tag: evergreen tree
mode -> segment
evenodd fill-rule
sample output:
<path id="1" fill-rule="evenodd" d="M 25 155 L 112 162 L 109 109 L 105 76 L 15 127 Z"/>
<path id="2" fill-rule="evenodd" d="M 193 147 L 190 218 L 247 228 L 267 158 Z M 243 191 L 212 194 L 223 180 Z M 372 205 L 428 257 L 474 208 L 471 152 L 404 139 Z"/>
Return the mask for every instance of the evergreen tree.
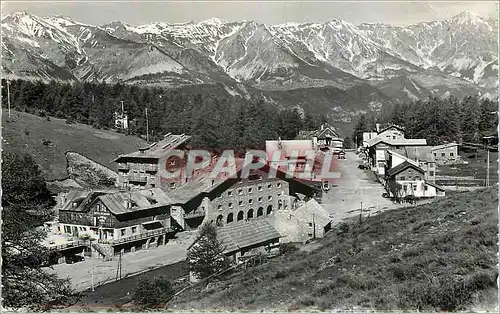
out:
<path id="1" fill-rule="evenodd" d="M 229 267 L 229 262 L 224 253 L 224 248 L 221 242 L 217 238 L 217 232 L 216 227 L 212 224 L 205 224 L 200 229 L 200 235 L 196 242 L 188 251 L 187 256 L 189 263 L 190 269 L 197 278 L 201 279 L 206 278 L 223 270 Z"/>
<path id="2" fill-rule="evenodd" d="M 47 232 L 43 229 L 43 222 L 52 219 L 52 208 L 55 203 L 49 192 L 37 166 L 29 156 L 21 156 L 7 153 L 3 155 L 2 176 L 2 216 L 3 221 L 2 230 L 2 295 L 4 307 L 21 308 L 26 307 L 38 309 L 44 309 L 60 305 L 66 305 L 74 295 L 68 280 L 59 279 L 53 274 L 48 273 L 41 268 L 48 262 L 50 252 L 42 244 Z"/>

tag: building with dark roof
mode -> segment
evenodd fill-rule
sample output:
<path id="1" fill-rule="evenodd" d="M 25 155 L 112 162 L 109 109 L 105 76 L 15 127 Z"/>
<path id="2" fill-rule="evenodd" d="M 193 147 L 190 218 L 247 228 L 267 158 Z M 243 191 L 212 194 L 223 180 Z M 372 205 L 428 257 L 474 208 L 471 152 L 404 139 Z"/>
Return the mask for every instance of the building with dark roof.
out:
<path id="1" fill-rule="evenodd" d="M 100 246 L 111 255 L 126 251 L 164 244 L 168 236 L 172 235 L 175 231 L 171 226 L 170 208 L 172 201 L 160 188 L 135 191 L 115 193 L 89 192 L 81 191 L 68 193 L 66 201 L 59 210 L 58 219 L 58 229 L 60 233 L 79 238 L 86 233 L 96 240 Z"/>
<path id="2" fill-rule="evenodd" d="M 161 159 L 167 155 L 173 150 L 186 150 L 185 144 L 191 137 L 185 134 L 175 135 L 168 132 L 162 140 L 145 147 L 139 149 L 138 151 L 127 154 L 121 155 L 114 160 L 118 165 L 119 176 L 117 182 L 120 187 L 133 186 L 137 186 L 143 188 L 148 188 L 161 187 L 162 183 L 158 174 L 159 172 L 158 165 Z M 179 176 L 175 180 L 171 180 L 167 183 L 170 188 L 185 182 L 185 177 Z M 173 160 L 174 164 L 169 166 L 179 169 L 182 167 L 182 160 Z"/>

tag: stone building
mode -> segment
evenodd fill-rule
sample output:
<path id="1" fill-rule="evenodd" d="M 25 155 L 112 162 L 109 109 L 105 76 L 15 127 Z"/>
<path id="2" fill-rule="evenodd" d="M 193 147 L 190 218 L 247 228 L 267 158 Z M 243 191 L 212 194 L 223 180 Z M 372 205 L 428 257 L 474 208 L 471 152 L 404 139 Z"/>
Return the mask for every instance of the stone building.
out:
<path id="1" fill-rule="evenodd" d="M 284 211 L 289 210 L 297 206 L 296 199 L 302 194 L 306 199 L 321 198 L 321 189 L 293 178 L 288 178 L 285 173 L 276 170 L 277 178 L 268 178 L 268 168 L 251 171 L 248 178 L 244 178 L 228 176 L 224 178 L 215 179 L 205 176 L 187 183 L 169 194 L 175 204 L 172 208 L 172 216 L 182 229 L 188 230 L 196 228 L 205 222 L 213 223 L 220 227 L 234 222 L 272 215 L 275 211 Z"/>

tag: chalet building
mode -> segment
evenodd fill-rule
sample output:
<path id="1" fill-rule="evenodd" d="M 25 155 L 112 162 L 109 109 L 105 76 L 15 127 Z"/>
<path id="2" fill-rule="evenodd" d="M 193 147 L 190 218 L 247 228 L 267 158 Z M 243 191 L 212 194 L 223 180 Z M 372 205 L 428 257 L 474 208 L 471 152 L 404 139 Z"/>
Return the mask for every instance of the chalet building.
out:
<path id="1" fill-rule="evenodd" d="M 119 176 L 117 182 L 118 186 L 125 188 L 128 186 L 136 186 L 142 188 L 151 188 L 160 187 L 166 189 L 171 188 L 175 188 L 186 181 L 185 176 L 177 176 L 167 182 L 160 180 L 158 165 L 160 159 L 174 149 L 185 150 L 185 142 L 191 137 L 185 134 L 175 135 L 167 133 L 162 140 L 140 149 L 136 152 L 119 156 L 114 160 L 118 165 Z M 173 164 L 169 165 L 173 170 L 181 168 L 182 159 L 172 160 Z"/>
<path id="2" fill-rule="evenodd" d="M 421 168 L 420 168 L 416 162 L 407 159 L 403 162 L 388 170 L 386 175 L 385 184 L 386 189 L 391 197 L 396 197 L 404 198 L 410 196 L 410 195 L 416 198 L 424 198 L 440 196 L 445 196 L 445 190 L 431 182 L 425 180 L 426 172 Z"/>
<path id="3" fill-rule="evenodd" d="M 329 149 L 334 150 L 332 151 L 337 152 L 343 149 L 343 139 L 339 137 L 337 130 L 329 124 L 322 124 L 319 130 L 311 131 L 303 131 L 299 132 L 298 139 L 301 140 L 312 140 L 315 144 L 316 147 L 322 150 Z"/>
<path id="4" fill-rule="evenodd" d="M 372 168 L 379 176 L 384 177 L 385 175 L 386 160 L 386 156 L 385 151 L 388 150 L 395 150 L 395 151 L 403 149 L 407 147 L 412 147 L 427 146 L 427 142 L 426 139 L 406 139 L 402 138 L 398 139 L 384 139 L 378 136 L 369 141 L 368 146 L 368 160 Z"/>
<path id="5" fill-rule="evenodd" d="M 461 162 L 461 158 L 459 154 L 459 144 L 454 142 L 453 143 L 449 143 L 432 147 L 431 149 L 434 159 L 438 165 L 442 165 L 459 163 Z"/>
<path id="6" fill-rule="evenodd" d="M 81 191 L 71 191 L 67 196 L 63 207 L 59 209 L 58 222 L 58 233 L 72 236 L 78 238 L 87 234 L 98 241 L 91 246 L 105 257 L 111 257 L 116 254 L 138 250 L 165 244 L 167 240 L 175 231 L 171 226 L 170 206 L 173 201 L 161 189 L 156 188 L 127 192 L 105 194 L 101 192 Z"/>
<path id="7" fill-rule="evenodd" d="M 409 149 L 400 153 L 390 150 L 386 150 L 386 173 L 391 169 L 405 162 L 411 163 L 420 168 L 424 171 L 424 180 L 430 182 L 435 182 L 437 166 L 436 165 L 429 153 L 425 154 L 421 151 L 419 156 L 418 151 L 419 150 Z M 426 151 L 430 152 L 430 147 L 417 147 L 422 149 L 426 148 Z M 409 152 L 414 152 L 413 154 Z"/>
<path id="8" fill-rule="evenodd" d="M 380 128 L 380 124 L 377 124 L 377 137 L 387 140 L 401 140 L 405 139 L 404 128 L 401 127 L 396 125 L 390 125 L 384 128 Z"/>

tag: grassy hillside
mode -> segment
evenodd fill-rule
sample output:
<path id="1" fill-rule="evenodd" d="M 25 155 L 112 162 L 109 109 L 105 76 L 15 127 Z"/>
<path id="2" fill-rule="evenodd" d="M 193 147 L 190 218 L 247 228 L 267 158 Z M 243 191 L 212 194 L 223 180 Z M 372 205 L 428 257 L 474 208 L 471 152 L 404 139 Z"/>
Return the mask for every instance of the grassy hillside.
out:
<path id="1" fill-rule="evenodd" d="M 52 118 L 47 122 L 47 118 L 35 116 L 22 112 L 12 111 L 10 119 L 8 116 L 7 111 L 3 109 L 2 120 L 2 147 L 4 151 L 9 151 L 26 153 L 32 156 L 40 167 L 46 180 L 59 180 L 67 177 L 65 152 L 72 151 L 80 153 L 105 166 L 116 169 L 116 165 L 110 162 L 121 153 L 130 153 L 146 143 L 142 139 L 109 131 L 95 129 L 87 125 L 77 124 L 67 125 L 64 120 Z"/>
<path id="2" fill-rule="evenodd" d="M 210 283 L 207 287 L 190 290 L 172 301 L 169 307 L 178 309 L 205 308 L 287 310 L 369 309 L 386 310 L 400 309 L 417 310 L 456 310 L 467 308 L 494 310 L 496 304 L 497 256 L 497 223 L 498 189 L 491 188 L 472 192 L 458 193 L 432 203 L 414 208 L 391 211 L 369 218 L 360 225 L 357 221 L 339 226 L 325 238 L 300 249 L 281 256 L 261 266 L 229 275 L 221 281 Z"/>

